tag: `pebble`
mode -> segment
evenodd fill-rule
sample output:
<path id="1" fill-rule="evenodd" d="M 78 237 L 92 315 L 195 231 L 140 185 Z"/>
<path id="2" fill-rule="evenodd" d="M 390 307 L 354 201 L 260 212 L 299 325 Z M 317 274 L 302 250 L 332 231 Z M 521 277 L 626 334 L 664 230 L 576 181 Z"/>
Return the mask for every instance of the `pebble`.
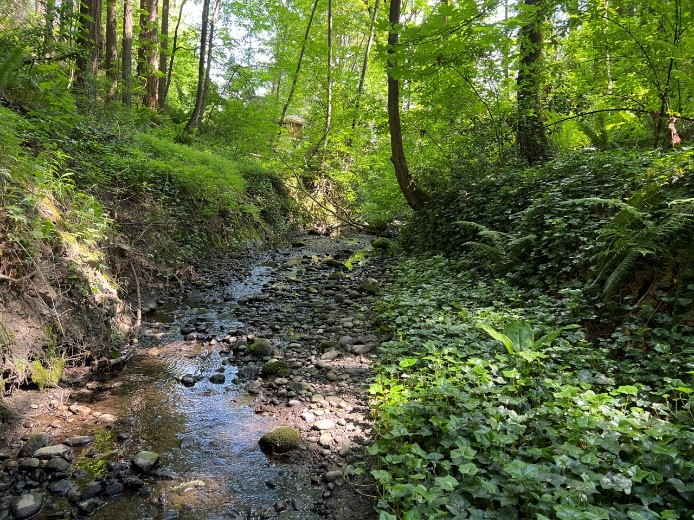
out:
<path id="1" fill-rule="evenodd" d="M 324 430 L 328 430 L 334 428 L 335 426 L 335 422 L 330 419 L 323 419 L 316 421 L 313 425 L 313 429 L 320 430 L 320 431 Z"/>

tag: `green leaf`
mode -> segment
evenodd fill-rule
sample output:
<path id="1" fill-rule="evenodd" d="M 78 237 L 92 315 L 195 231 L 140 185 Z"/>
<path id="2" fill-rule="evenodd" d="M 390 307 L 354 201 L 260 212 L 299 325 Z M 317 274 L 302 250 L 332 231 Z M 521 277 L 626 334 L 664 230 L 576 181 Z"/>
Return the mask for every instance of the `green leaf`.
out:
<path id="1" fill-rule="evenodd" d="M 477 327 L 480 328 L 486 332 L 493 338 L 501 342 L 505 346 L 508 353 L 512 355 L 515 351 L 515 346 L 513 342 L 509 337 L 504 334 L 497 331 L 492 327 L 487 324 L 481 322 L 476 324 Z"/>
<path id="2" fill-rule="evenodd" d="M 458 480 L 453 477 L 448 475 L 441 477 L 436 477 L 434 480 L 436 485 L 440 488 L 445 491 L 452 491 L 459 485 Z"/>

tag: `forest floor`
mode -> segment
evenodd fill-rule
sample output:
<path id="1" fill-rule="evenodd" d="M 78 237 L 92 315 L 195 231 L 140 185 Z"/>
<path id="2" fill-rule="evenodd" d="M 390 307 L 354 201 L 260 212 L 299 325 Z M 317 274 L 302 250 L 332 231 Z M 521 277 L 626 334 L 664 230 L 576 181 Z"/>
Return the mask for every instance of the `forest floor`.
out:
<path id="1" fill-rule="evenodd" d="M 381 337 L 371 319 L 372 297 L 380 288 L 386 258 L 369 248 L 369 236 L 335 239 L 307 235 L 294 241 L 291 248 L 215 255 L 196 265 L 192 283 L 165 294 L 143 292 L 144 321 L 135 354 L 122 370 L 97 375 L 84 369 L 66 371 L 59 387 L 43 391 L 21 390 L 5 401 L 15 417 L 3 426 L 0 455 L 4 467 L 0 479 L 0 517 L 26 518 L 32 507 L 43 506 L 42 518 L 66 518 L 93 513 L 95 518 L 271 518 L 365 520 L 375 517 L 375 491 L 369 478 L 367 448 L 373 437 L 368 394 Z M 301 431 L 298 448 L 282 455 L 262 454 L 257 443 L 261 436 L 279 426 L 289 426 Z M 162 464 L 152 472 L 140 471 L 131 463 L 134 455 L 143 450 L 158 452 Z M 31 441 L 50 446 L 67 441 L 70 446 L 44 458 L 34 455 Z"/>

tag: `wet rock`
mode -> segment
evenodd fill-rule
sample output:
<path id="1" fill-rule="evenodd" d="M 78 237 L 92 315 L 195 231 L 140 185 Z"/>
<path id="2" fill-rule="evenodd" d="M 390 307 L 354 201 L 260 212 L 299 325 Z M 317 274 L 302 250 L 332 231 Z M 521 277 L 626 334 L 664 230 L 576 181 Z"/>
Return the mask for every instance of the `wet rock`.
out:
<path id="1" fill-rule="evenodd" d="M 181 439 L 179 443 L 179 447 L 185 449 L 192 448 L 195 446 L 196 442 L 194 437 L 185 437 Z"/>
<path id="2" fill-rule="evenodd" d="M 157 453 L 149 451 L 141 451 L 134 455 L 131 460 L 131 465 L 135 470 L 146 474 L 152 471 L 160 463 L 160 457 Z"/>
<path id="3" fill-rule="evenodd" d="M 179 478 L 177 474 L 173 470 L 166 468 L 156 468 L 148 474 L 160 480 L 175 480 Z"/>
<path id="4" fill-rule="evenodd" d="M 323 419 L 316 421 L 313 425 L 313 429 L 321 431 L 331 429 L 335 427 L 335 422 L 329 419 Z"/>
<path id="5" fill-rule="evenodd" d="M 19 520 L 30 518 L 40 512 L 43 507 L 44 497 L 41 493 L 27 493 L 14 498 L 10 501 L 10 511 L 15 518 Z"/>
<path id="6" fill-rule="evenodd" d="M 51 482 L 46 489 L 53 494 L 64 495 L 74 487 L 70 481 L 66 479 L 62 479 Z"/>
<path id="7" fill-rule="evenodd" d="M 114 497 L 123 494 L 125 490 L 125 485 L 120 482 L 113 482 L 106 485 L 103 492 L 106 497 Z"/>
<path id="8" fill-rule="evenodd" d="M 286 500 L 279 500 L 273 505 L 273 509 L 278 513 L 282 513 L 281 512 L 286 510 L 287 508 L 287 504 Z"/>
<path id="9" fill-rule="evenodd" d="M 96 498 L 92 498 L 78 503 L 79 513 L 83 515 L 90 516 L 92 515 L 107 503 L 100 499 Z"/>
<path id="10" fill-rule="evenodd" d="M 190 375 L 185 375 L 181 377 L 180 381 L 184 386 L 191 387 L 195 385 L 197 381 L 197 380 L 194 376 Z"/>
<path id="11" fill-rule="evenodd" d="M 211 383 L 216 384 L 223 384 L 226 380 L 225 375 L 222 373 L 217 373 L 212 375 L 208 378 Z"/>
<path id="12" fill-rule="evenodd" d="M 301 434 L 297 428 L 286 426 L 281 426 L 264 435 L 258 442 L 258 443 L 262 449 L 274 453 L 283 453 L 298 448 L 301 443 Z"/>
<path id="13" fill-rule="evenodd" d="M 62 443 L 71 447 L 81 447 L 89 445 L 95 441 L 95 436 L 76 436 L 67 439 Z"/>
<path id="14" fill-rule="evenodd" d="M 39 449 L 50 445 L 53 443 L 53 439 L 48 435 L 44 433 L 40 434 L 32 435 L 26 442 L 19 451 L 17 456 L 20 458 L 24 458 L 33 456 L 34 452 Z"/>
<path id="15" fill-rule="evenodd" d="M 50 459 L 56 457 L 61 457 L 67 460 L 72 460 L 72 450 L 70 447 L 63 444 L 47 446 L 40 448 L 34 452 L 33 456 L 40 459 Z"/>
<path id="16" fill-rule="evenodd" d="M 122 481 L 123 485 L 128 489 L 135 490 L 139 490 L 143 488 L 145 484 L 144 481 L 137 477 L 131 475 L 123 478 Z"/>
<path id="17" fill-rule="evenodd" d="M 82 491 L 80 497 L 80 501 L 86 501 L 96 497 L 102 493 L 103 487 L 101 483 L 94 481 L 87 485 Z"/>

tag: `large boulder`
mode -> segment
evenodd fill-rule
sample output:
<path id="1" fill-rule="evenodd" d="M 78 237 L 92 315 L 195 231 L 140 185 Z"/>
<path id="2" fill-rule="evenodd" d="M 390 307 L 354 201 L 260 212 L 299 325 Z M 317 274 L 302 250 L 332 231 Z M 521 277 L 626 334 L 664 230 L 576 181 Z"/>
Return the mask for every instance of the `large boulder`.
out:
<path id="1" fill-rule="evenodd" d="M 248 348 L 248 353 L 256 357 L 262 358 L 271 355 L 274 349 L 271 341 L 265 338 L 256 338 Z"/>
<path id="2" fill-rule="evenodd" d="M 53 439 L 48 435 L 44 433 L 33 435 L 28 439 L 19 451 L 17 456 L 20 458 L 32 457 L 35 451 L 39 449 L 50 445 L 53 443 Z"/>

